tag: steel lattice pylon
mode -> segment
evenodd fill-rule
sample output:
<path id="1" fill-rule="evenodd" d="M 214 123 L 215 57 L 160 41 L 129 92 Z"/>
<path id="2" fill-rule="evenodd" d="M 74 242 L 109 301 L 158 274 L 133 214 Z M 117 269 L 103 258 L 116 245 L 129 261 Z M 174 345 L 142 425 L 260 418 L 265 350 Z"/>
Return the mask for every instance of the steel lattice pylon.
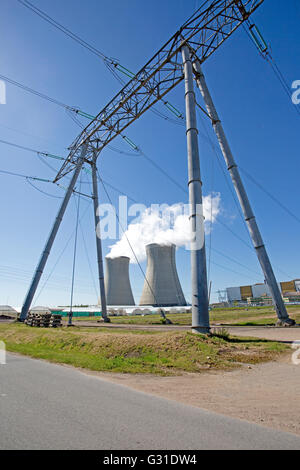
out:
<path id="1" fill-rule="evenodd" d="M 203 233 L 201 245 L 191 249 L 192 305 L 192 327 L 194 332 L 209 333 L 209 303 L 207 283 L 203 211 L 202 206 L 202 188 L 199 153 L 194 84 L 195 79 L 204 99 L 208 115 L 211 119 L 247 223 L 251 238 L 264 274 L 270 288 L 273 300 L 280 322 L 290 325 L 295 323 L 288 315 L 281 297 L 269 259 L 236 164 L 214 105 L 200 65 L 262 4 L 264 0 L 215 0 L 205 2 L 202 6 L 175 34 L 160 50 L 85 128 L 72 145 L 68 156 L 55 179 L 55 182 L 69 173 L 73 173 L 66 195 L 62 203 L 39 262 L 23 306 L 20 319 L 25 320 L 70 198 L 80 172 L 85 161 L 92 166 L 95 221 L 97 226 L 97 208 L 98 194 L 96 176 L 96 164 L 97 158 L 102 149 L 117 136 L 122 135 L 123 131 L 158 101 L 164 101 L 165 95 L 184 79 L 185 89 L 188 160 L 190 213 L 191 227 L 194 234 Z M 100 290 L 102 297 L 102 313 L 105 320 L 109 320 L 106 314 L 106 302 L 103 279 L 101 239 L 97 239 L 97 248 Z"/>

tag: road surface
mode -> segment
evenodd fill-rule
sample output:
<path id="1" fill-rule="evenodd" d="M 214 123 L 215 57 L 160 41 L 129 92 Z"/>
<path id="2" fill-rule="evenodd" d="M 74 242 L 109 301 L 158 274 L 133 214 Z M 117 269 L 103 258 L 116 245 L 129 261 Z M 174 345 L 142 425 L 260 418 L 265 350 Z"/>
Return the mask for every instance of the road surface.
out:
<path id="1" fill-rule="evenodd" d="M 172 449 L 300 449 L 300 437 L 292 434 L 271 430 L 258 425 L 235 419 L 129 389 L 81 372 L 74 369 L 16 355 L 8 354 L 7 365 L 0 365 L 0 449 L 96 449 L 101 450 Z"/>

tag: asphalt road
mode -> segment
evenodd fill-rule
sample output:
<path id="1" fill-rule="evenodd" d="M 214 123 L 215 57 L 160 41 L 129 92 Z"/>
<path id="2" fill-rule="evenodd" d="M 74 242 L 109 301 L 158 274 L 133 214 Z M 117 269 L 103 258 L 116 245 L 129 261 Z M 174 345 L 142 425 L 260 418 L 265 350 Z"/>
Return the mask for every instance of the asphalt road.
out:
<path id="1" fill-rule="evenodd" d="M 271 430 L 248 422 L 233 419 L 217 414 L 138 392 L 129 389 L 67 367 L 50 364 L 46 362 L 10 354 L 6 365 L 0 365 L 0 449 L 123 449 L 188 449 L 300 449 L 300 436 Z"/>

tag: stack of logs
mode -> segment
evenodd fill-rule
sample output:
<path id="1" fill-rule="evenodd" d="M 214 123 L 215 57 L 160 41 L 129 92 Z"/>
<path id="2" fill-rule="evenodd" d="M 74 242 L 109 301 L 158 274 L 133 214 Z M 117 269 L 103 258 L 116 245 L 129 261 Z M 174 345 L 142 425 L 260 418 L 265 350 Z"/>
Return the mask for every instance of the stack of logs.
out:
<path id="1" fill-rule="evenodd" d="M 49 327 L 55 328 L 63 326 L 62 325 L 62 315 L 47 313 L 28 313 L 27 317 L 24 322 L 26 324 L 29 326 L 36 327 L 48 328 Z"/>

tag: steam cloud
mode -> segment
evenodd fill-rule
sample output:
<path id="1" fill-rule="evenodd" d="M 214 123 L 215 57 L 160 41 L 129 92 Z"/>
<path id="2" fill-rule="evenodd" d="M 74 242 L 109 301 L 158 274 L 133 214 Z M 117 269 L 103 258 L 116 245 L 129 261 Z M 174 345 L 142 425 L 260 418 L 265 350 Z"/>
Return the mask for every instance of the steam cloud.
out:
<path id="1" fill-rule="evenodd" d="M 120 240 L 112 246 L 110 246 L 111 250 L 108 256 L 112 258 L 123 256 L 129 257 L 131 263 L 137 263 L 136 259 L 128 243 L 128 239 L 137 257 L 140 262 L 146 259 L 146 245 L 150 243 L 157 243 L 165 245 L 175 244 L 178 248 L 188 244 L 190 240 L 190 227 L 189 216 L 184 209 L 184 204 L 176 204 L 172 206 L 168 206 L 162 211 L 148 208 L 141 213 L 137 221 L 130 224 L 127 230 Z M 219 193 L 214 193 L 203 198 L 203 211 L 205 219 L 205 232 L 209 233 L 211 224 L 215 222 L 220 212 L 220 204 L 221 198 Z"/>

